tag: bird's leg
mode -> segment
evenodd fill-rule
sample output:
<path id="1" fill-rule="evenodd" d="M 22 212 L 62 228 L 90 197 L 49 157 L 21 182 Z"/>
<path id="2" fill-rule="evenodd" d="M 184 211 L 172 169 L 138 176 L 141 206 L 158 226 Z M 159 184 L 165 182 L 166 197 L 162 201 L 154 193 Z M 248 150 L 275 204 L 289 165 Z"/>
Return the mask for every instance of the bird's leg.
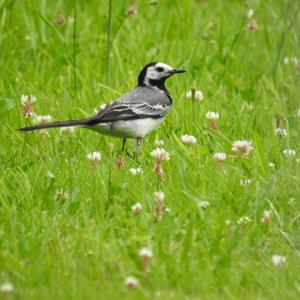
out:
<path id="1" fill-rule="evenodd" d="M 139 152 L 143 139 L 141 138 L 136 138 L 136 147 L 135 154 L 137 154 Z"/>
<path id="2" fill-rule="evenodd" d="M 125 150 L 126 138 L 123 138 L 122 141 L 122 147 L 121 152 L 123 152 Z"/>

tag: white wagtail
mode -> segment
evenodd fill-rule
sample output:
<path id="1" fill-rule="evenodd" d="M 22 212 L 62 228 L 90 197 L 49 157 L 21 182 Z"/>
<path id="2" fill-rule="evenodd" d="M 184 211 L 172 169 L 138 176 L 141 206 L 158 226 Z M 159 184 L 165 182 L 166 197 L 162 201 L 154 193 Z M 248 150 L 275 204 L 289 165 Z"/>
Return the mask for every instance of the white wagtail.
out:
<path id="1" fill-rule="evenodd" d="M 132 91 L 122 96 L 100 110 L 95 116 L 77 120 L 59 121 L 51 123 L 47 123 L 18 129 L 22 131 L 30 131 L 48 128 L 77 126 L 93 130 L 106 135 L 118 137 L 123 139 L 123 145 L 122 150 L 124 150 L 125 143 L 127 138 L 136 138 L 137 146 L 137 150 L 139 149 L 142 139 L 151 131 L 159 126 L 169 111 L 172 105 L 172 99 L 168 91 L 165 86 L 165 80 L 174 74 L 186 72 L 185 70 L 172 68 L 171 66 L 160 62 L 153 62 L 146 65 L 139 74 L 138 81 L 138 86 Z"/>

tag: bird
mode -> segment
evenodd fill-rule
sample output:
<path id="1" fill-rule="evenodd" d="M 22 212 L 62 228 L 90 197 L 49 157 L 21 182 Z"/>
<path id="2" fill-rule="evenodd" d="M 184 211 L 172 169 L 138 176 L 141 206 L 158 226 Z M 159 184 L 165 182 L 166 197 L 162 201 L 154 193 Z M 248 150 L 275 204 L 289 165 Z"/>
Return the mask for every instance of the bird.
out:
<path id="1" fill-rule="evenodd" d="M 162 122 L 172 107 L 173 100 L 169 92 L 165 86 L 165 81 L 174 74 L 187 72 L 186 70 L 174 68 L 162 62 L 152 62 L 145 65 L 139 74 L 137 81 L 137 86 L 131 91 L 116 99 L 98 111 L 95 116 L 76 120 L 58 121 L 50 123 L 45 123 L 27 127 L 20 128 L 19 130 L 25 132 L 51 128 L 66 127 L 81 127 L 89 129 L 105 135 L 122 138 L 122 150 L 124 150 L 127 138 L 136 138 L 136 152 L 138 152 L 141 145 L 142 141 L 147 134 L 158 127 Z"/>

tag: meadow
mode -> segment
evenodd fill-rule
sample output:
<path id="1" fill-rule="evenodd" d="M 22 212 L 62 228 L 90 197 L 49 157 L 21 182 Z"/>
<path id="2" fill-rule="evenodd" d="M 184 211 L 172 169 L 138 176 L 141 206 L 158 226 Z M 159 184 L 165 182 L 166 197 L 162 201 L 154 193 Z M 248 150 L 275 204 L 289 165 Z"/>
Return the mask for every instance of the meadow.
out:
<path id="1" fill-rule="evenodd" d="M 300 199 L 299 195 L 300 63 L 300 2 L 291 0 L 206 0 L 117 1 L 49 0 L 0 0 L 0 142 L 0 286 L 3 299 L 261 299 L 300 299 Z M 121 140 L 78 128 L 74 132 L 55 129 L 24 134 L 16 129 L 37 122 L 39 116 L 51 116 L 52 121 L 88 117 L 103 103 L 107 103 L 136 87 L 138 74 L 145 64 L 154 61 L 160 61 L 188 72 L 168 79 L 166 85 L 173 98 L 173 108 L 162 125 L 146 137 L 136 158 L 121 152 Z M 169 160 L 158 162 L 153 150 L 159 147 L 166 150 Z M 134 152 L 135 144 L 133 139 L 126 144 L 128 153 Z M 91 152 L 101 153 L 93 162 L 87 158 Z M 246 141 L 242 148 L 236 149 L 235 141 Z M 158 172 L 157 163 L 163 168 L 163 174 Z"/>

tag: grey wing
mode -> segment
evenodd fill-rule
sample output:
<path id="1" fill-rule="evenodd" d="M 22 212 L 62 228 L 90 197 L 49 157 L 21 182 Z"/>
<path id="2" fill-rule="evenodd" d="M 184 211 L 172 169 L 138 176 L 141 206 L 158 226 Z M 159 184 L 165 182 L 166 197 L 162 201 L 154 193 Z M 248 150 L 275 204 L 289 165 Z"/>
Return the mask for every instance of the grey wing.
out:
<path id="1" fill-rule="evenodd" d="M 126 120 L 144 118 L 159 118 L 166 115 L 169 111 L 171 106 L 171 101 L 169 97 L 159 91 L 153 90 L 148 88 L 142 91 L 143 88 L 138 88 L 133 91 L 123 96 L 104 108 L 104 109 L 99 111 L 97 115 L 90 120 L 89 124 L 94 124 L 107 122 L 111 122 L 121 120 Z"/>

